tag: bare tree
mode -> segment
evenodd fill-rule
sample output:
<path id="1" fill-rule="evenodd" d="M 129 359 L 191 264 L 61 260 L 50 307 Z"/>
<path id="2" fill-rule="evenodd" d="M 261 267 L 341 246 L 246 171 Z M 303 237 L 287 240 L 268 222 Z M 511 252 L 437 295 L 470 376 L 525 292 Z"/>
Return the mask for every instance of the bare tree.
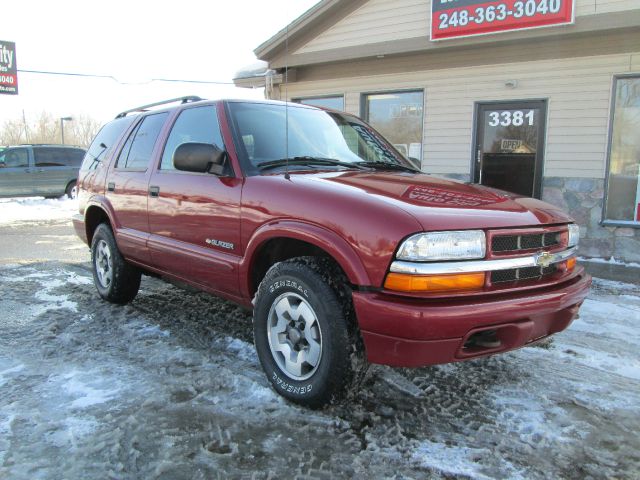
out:
<path id="1" fill-rule="evenodd" d="M 69 124 L 65 125 L 65 128 L 71 127 L 69 134 L 69 143 L 70 143 L 87 148 L 97 133 L 101 126 L 101 124 L 96 120 L 85 115 L 78 115 L 73 117 L 75 119 Z M 67 134 L 67 130 L 65 130 L 65 139 Z"/>
<path id="2" fill-rule="evenodd" d="M 35 121 L 25 125 L 23 118 L 18 119 L 6 120 L 0 130 L 0 145 L 14 145 L 22 143 L 37 143 L 58 144 L 62 143 L 60 125 L 60 119 L 48 112 L 43 111 Z M 65 122 L 65 144 L 88 147 L 101 125 L 97 120 L 85 115 L 74 115 L 72 121 Z"/>
<path id="3" fill-rule="evenodd" d="M 23 121 L 21 120 L 9 120 L 5 121 L 0 132 L 0 145 L 14 145 L 26 142 L 26 140 Z"/>

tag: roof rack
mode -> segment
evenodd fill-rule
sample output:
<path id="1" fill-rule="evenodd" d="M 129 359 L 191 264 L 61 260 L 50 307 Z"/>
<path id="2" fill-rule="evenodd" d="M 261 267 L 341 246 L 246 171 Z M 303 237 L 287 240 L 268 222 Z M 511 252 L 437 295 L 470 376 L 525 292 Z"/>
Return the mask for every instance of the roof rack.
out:
<path id="1" fill-rule="evenodd" d="M 178 102 L 182 104 L 204 100 L 197 96 L 185 96 L 149 104 L 145 105 L 121 112 L 114 118 L 121 118 L 126 116 L 127 114 L 137 112 L 143 112 L 150 108 L 167 104 Z"/>

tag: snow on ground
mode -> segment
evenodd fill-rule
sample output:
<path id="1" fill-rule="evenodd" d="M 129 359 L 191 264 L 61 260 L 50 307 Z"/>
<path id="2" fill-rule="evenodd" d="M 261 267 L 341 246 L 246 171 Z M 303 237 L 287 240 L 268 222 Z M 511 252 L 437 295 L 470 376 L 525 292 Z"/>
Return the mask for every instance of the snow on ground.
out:
<path id="1" fill-rule="evenodd" d="M 72 215 L 78 212 L 78 201 L 70 199 L 65 196 L 57 199 L 45 199 L 41 197 L 9 198 L 0 198 L 0 225 L 17 224 L 36 221 L 63 220 L 70 220 Z"/>
<path id="2" fill-rule="evenodd" d="M 373 367 L 360 390 L 345 404 L 314 412 L 288 403 L 273 392 L 263 374 L 253 348 L 250 315 L 234 305 L 204 294 L 185 292 L 155 279 L 144 278 L 142 291 L 131 305 L 117 306 L 98 300 L 87 264 L 73 265 L 50 262 L 0 267 L 0 479 L 59 478 L 172 479 L 247 478 L 400 478 L 495 479 L 602 478 L 635 479 L 640 471 L 640 352 L 640 292 L 638 286 L 598 280 L 575 323 L 543 347 L 532 347 L 492 358 L 430 368 L 408 369 Z"/>

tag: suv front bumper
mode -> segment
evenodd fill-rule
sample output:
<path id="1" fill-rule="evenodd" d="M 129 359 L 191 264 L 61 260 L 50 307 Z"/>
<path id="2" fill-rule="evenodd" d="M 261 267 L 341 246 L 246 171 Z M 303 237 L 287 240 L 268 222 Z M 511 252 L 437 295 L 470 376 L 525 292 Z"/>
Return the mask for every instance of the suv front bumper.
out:
<path id="1" fill-rule="evenodd" d="M 428 300 L 407 298 L 378 292 L 353 292 L 353 301 L 369 362 L 400 367 L 414 367 L 454 362 L 516 349 L 564 329 L 570 324 L 588 293 L 592 278 L 580 269 L 572 279 L 564 283 L 532 291 L 517 292 L 491 297 L 476 297 L 472 299 L 448 299 Z M 470 340 L 482 332 L 488 332 L 499 344 L 479 346 Z"/>

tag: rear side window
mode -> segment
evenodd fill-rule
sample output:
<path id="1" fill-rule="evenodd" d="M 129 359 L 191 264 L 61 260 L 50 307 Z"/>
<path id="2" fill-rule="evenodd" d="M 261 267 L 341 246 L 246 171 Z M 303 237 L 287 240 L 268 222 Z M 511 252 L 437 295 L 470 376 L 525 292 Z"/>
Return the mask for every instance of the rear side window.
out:
<path id="1" fill-rule="evenodd" d="M 17 168 L 28 167 L 28 152 L 26 148 L 12 148 L 0 152 L 0 168 Z"/>
<path id="2" fill-rule="evenodd" d="M 112 150 L 116 145 L 123 132 L 129 127 L 136 117 L 130 116 L 117 119 L 103 126 L 94 139 L 87 152 L 82 163 L 81 170 L 91 170 L 95 169 L 102 159 L 107 157 Z"/>
<path id="3" fill-rule="evenodd" d="M 214 145 L 220 150 L 224 150 L 223 142 L 217 115 L 216 106 L 206 106 L 186 109 L 180 113 L 171 131 L 164 149 L 160 168 L 163 170 L 175 170 L 173 163 L 173 156 L 177 148 L 184 143 L 204 143 Z"/>
<path id="4" fill-rule="evenodd" d="M 164 112 L 159 114 L 148 115 L 141 121 L 131 133 L 119 155 L 116 168 L 127 169 L 146 169 L 150 160 L 156 141 L 167 117 L 168 113 Z"/>
<path id="5" fill-rule="evenodd" d="M 34 147 L 34 158 L 36 167 L 49 167 L 72 166 L 79 166 L 84 155 L 84 151 L 79 149 L 73 148 L 43 147 Z"/>
<path id="6" fill-rule="evenodd" d="M 69 149 L 68 160 L 68 166 L 76 167 L 80 166 L 83 160 L 85 154 L 85 150 L 79 149 Z"/>

